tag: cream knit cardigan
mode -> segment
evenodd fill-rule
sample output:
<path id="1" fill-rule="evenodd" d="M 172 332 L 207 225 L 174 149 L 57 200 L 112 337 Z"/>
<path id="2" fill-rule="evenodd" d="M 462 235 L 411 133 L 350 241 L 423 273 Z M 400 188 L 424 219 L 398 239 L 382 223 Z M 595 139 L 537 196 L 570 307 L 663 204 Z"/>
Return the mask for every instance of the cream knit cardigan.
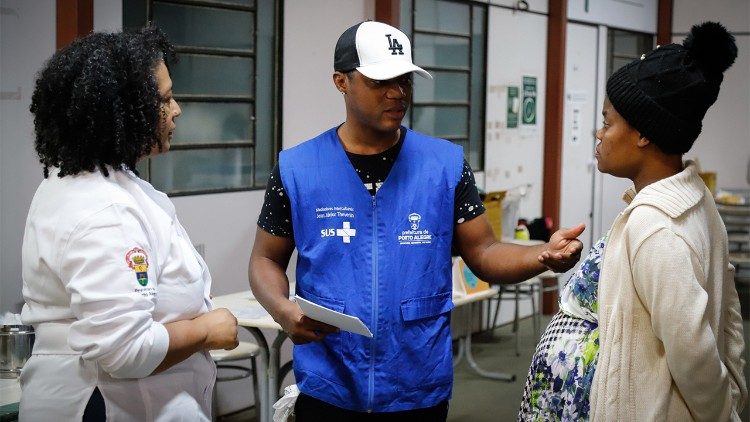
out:
<path id="1" fill-rule="evenodd" d="M 738 297 L 734 283 L 734 269 L 728 262 L 726 230 L 714 203 L 693 163 L 687 161 L 685 171 L 649 185 L 636 194 L 632 187 L 624 194 L 628 207 L 614 220 L 604 254 L 598 289 L 600 348 L 591 394 L 591 420 L 596 421 L 720 421 L 737 420 L 748 395 L 743 372 L 743 330 Z"/>

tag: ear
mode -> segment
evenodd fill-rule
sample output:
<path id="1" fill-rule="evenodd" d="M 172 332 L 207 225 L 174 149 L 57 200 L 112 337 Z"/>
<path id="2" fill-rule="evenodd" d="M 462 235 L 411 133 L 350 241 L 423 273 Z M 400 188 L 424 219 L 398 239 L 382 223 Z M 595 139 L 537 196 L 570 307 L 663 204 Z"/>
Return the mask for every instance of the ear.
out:
<path id="1" fill-rule="evenodd" d="M 334 72 L 332 78 L 335 86 L 337 90 L 344 94 L 347 92 L 348 86 L 348 79 L 344 73 L 338 72 Z"/>
<path id="2" fill-rule="evenodd" d="M 651 141 L 647 138 L 643 136 L 640 136 L 639 140 L 638 140 L 636 145 L 641 148 L 644 147 L 645 147 L 651 144 Z"/>

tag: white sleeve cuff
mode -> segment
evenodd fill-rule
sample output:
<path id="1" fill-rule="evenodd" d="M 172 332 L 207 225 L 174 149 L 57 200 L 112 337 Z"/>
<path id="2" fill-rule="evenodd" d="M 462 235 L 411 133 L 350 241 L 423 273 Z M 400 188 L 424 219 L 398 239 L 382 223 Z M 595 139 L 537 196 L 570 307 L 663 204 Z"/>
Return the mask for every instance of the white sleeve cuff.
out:
<path id="1" fill-rule="evenodd" d="M 152 374 L 156 368 L 160 365 L 165 358 L 169 348 L 169 335 L 167 329 L 163 324 L 153 321 L 150 330 L 152 334 L 152 342 L 149 353 L 143 356 L 143 361 L 138 366 L 133 367 L 127 365 L 109 374 L 114 378 L 144 378 Z"/>

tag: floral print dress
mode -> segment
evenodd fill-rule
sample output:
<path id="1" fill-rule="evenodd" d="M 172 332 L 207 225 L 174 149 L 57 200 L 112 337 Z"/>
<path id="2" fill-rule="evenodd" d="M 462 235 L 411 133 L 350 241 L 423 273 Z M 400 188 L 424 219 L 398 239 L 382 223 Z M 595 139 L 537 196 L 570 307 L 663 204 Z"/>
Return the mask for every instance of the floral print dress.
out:
<path id="1" fill-rule="evenodd" d="M 569 280 L 561 293 L 560 310 L 553 318 L 547 327 L 535 351 L 525 385 L 523 399 L 518 417 L 518 421 L 585 421 L 589 419 L 589 399 L 599 348 L 597 309 L 597 292 L 602 255 L 607 238 L 606 234 L 591 249 L 587 257 Z"/>

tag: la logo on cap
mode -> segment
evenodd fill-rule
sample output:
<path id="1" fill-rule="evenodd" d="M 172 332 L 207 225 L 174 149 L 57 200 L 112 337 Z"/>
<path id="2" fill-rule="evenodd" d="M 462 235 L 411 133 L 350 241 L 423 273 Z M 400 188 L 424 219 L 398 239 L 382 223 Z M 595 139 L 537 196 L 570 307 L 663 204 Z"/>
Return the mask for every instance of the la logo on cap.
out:
<path id="1" fill-rule="evenodd" d="M 392 38 L 392 34 L 386 34 L 386 36 L 388 40 L 389 46 L 389 50 L 391 50 L 391 54 L 394 55 L 402 55 L 404 54 L 403 50 L 403 46 L 400 44 L 396 38 Z"/>

